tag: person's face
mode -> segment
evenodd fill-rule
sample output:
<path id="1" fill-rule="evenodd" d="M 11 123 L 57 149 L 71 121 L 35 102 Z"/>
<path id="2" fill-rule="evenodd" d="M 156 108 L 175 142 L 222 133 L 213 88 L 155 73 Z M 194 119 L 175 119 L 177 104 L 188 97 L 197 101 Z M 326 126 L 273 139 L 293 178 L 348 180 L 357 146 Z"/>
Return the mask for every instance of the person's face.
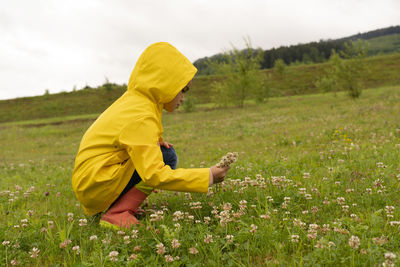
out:
<path id="1" fill-rule="evenodd" d="M 180 106 L 184 101 L 184 95 L 189 89 L 190 81 L 189 84 L 182 89 L 176 96 L 173 100 L 169 102 L 164 104 L 164 109 L 169 112 L 172 112 Z"/>

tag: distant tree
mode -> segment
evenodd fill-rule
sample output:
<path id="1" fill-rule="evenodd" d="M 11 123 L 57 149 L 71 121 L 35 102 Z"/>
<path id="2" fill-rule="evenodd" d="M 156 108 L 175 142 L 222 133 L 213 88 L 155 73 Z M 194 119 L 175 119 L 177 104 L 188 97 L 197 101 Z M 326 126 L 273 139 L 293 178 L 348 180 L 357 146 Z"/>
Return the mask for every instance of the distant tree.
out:
<path id="1" fill-rule="evenodd" d="M 286 66 L 285 62 L 281 59 L 276 59 L 274 63 L 274 69 L 273 67 L 274 72 L 278 77 L 282 78 L 284 75 L 286 71 Z"/>
<path id="2" fill-rule="evenodd" d="M 266 80 L 265 75 L 260 72 L 260 63 L 262 59 L 262 51 L 254 49 L 251 46 L 250 40 L 245 38 L 246 49 L 240 51 L 235 47 L 230 51 L 224 53 L 224 59 L 219 62 L 209 61 L 209 66 L 213 69 L 215 73 L 221 77 L 219 81 L 214 82 L 213 85 L 215 91 L 214 102 L 220 105 L 226 106 L 231 103 L 243 108 L 245 99 L 254 98 L 260 102 L 264 101 L 268 96 L 268 88 L 266 85 Z"/>
<path id="3" fill-rule="evenodd" d="M 346 90 L 351 98 L 357 98 L 361 95 L 364 81 L 368 72 L 368 67 L 366 62 L 366 58 L 368 54 L 368 42 L 359 40 L 357 42 L 351 41 L 349 43 L 345 43 L 345 49 L 337 53 L 333 50 L 330 60 L 331 67 L 328 71 L 328 74 L 320 79 L 316 84 L 318 86 L 322 89 L 331 90 Z"/>

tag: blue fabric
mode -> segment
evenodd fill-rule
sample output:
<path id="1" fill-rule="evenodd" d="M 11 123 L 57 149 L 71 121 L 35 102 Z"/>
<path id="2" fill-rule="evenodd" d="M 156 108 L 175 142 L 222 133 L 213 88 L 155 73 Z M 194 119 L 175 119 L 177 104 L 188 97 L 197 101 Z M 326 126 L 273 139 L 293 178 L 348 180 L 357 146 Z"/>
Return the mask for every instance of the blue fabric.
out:
<path id="1" fill-rule="evenodd" d="M 176 169 L 177 165 L 178 159 L 175 149 L 173 147 L 169 148 L 164 148 L 166 147 L 161 146 L 162 156 L 163 154 L 163 160 L 165 164 L 170 166 L 172 170 L 173 169 Z M 118 199 L 132 188 L 142 180 L 136 170 L 135 170 L 130 180 L 127 185 L 119 196 Z"/>

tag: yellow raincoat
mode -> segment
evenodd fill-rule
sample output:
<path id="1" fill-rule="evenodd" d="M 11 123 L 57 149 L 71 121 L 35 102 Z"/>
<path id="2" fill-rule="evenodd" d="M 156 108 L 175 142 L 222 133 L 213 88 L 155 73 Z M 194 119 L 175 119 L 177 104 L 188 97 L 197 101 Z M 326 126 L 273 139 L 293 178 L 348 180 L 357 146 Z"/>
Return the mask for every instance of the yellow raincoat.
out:
<path id="1" fill-rule="evenodd" d="M 164 164 L 162 154 L 158 142 L 162 140 L 163 127 L 161 123 L 163 104 L 171 101 L 193 78 L 197 70 L 186 57 L 170 44 L 162 42 L 150 45 L 139 58 L 131 75 L 128 86 L 127 91 L 104 112 L 100 115 L 83 136 L 76 159 L 72 179 L 72 185 L 77 198 L 81 203 L 86 213 L 92 215 L 106 210 L 116 199 L 128 183 L 135 169 L 143 180 L 137 187 L 146 193 L 153 188 L 178 191 L 197 192 L 207 192 L 209 183 L 209 168 L 171 170 L 169 166 Z"/>

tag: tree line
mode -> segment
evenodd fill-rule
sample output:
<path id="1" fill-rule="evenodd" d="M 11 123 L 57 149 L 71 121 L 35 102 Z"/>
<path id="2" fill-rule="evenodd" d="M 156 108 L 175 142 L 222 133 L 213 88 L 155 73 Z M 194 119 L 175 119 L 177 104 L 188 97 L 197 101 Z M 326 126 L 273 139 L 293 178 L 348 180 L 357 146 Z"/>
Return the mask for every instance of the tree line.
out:
<path id="1" fill-rule="evenodd" d="M 393 26 L 387 28 L 375 30 L 365 33 L 360 33 L 349 37 L 333 40 L 321 40 L 318 42 L 312 42 L 305 44 L 301 44 L 288 46 L 284 46 L 267 50 L 257 49 L 251 49 L 247 48 L 243 50 L 243 53 L 261 54 L 260 65 L 261 69 L 268 69 L 273 67 L 276 60 L 281 59 L 287 65 L 315 63 L 319 63 L 327 61 L 332 57 L 332 51 L 340 52 L 346 50 L 346 43 L 353 40 L 366 40 L 382 36 L 393 34 L 400 33 L 400 26 Z M 209 62 L 226 63 L 229 61 L 224 53 L 220 53 L 212 56 L 199 59 L 193 63 L 197 67 L 199 75 L 204 75 L 217 74 L 210 66 Z"/>

